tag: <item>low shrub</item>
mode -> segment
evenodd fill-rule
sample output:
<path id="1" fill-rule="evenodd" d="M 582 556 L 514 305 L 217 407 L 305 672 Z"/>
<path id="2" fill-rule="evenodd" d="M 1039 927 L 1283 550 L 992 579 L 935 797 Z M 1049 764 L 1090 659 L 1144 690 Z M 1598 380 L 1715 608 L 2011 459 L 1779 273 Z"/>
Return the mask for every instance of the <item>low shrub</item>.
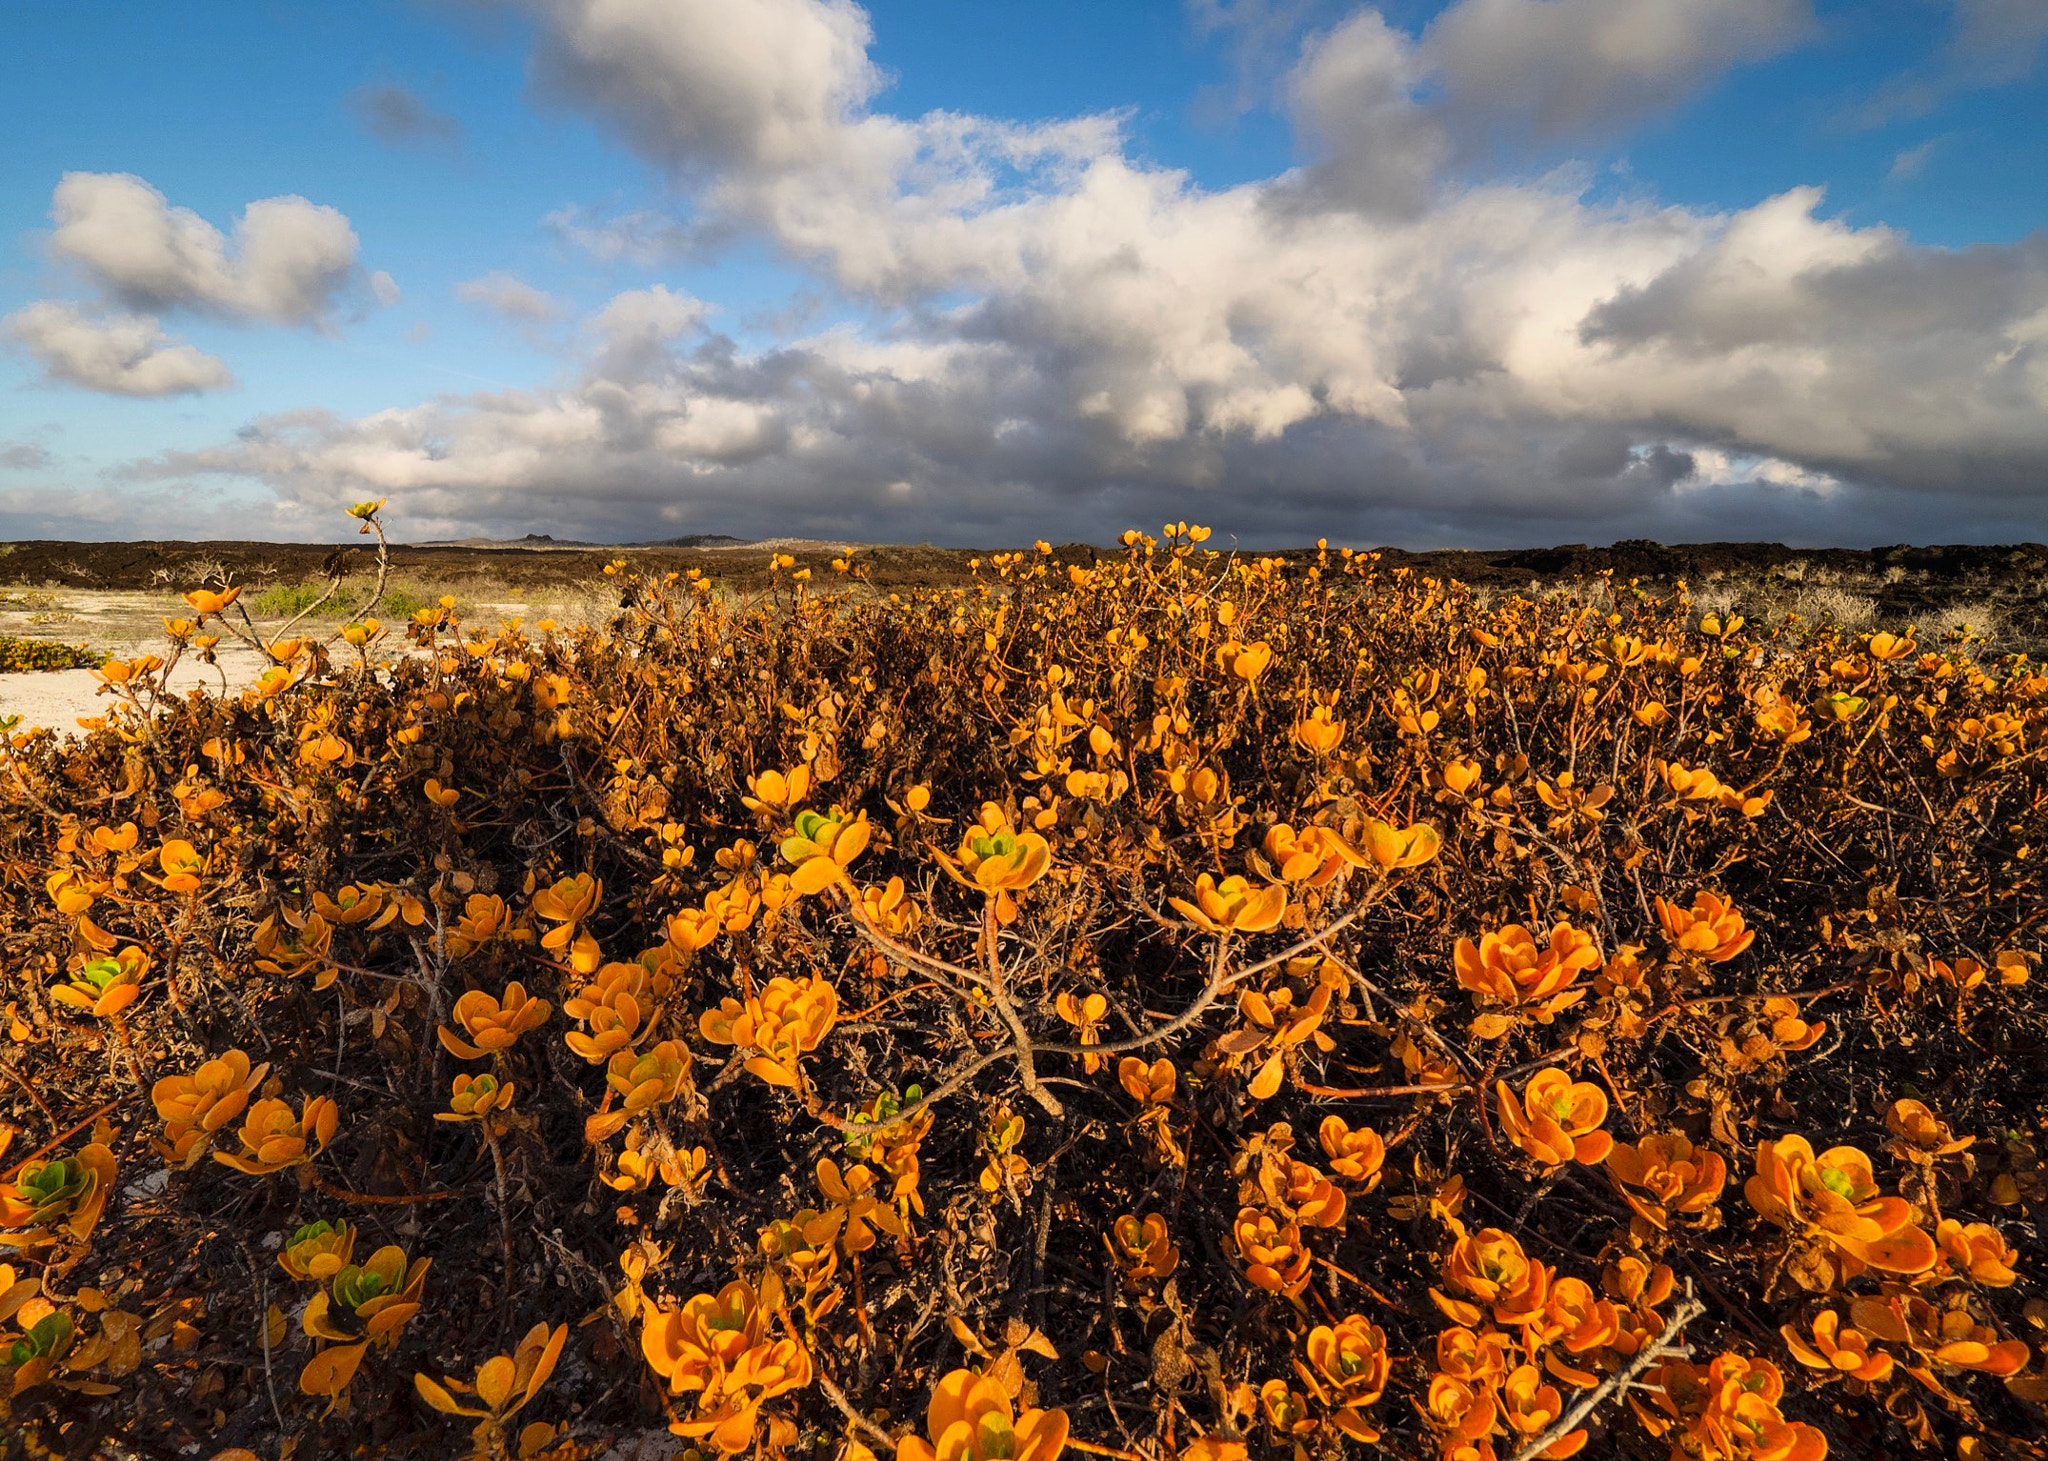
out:
<path id="1" fill-rule="evenodd" d="M 0 635 L 0 673 L 36 672 L 98 667 L 106 657 L 89 648 L 42 639 Z"/>
<path id="2" fill-rule="evenodd" d="M 1182 524 L 1109 555 L 997 554 L 966 588 L 854 594 L 854 559 L 821 584 L 778 555 L 771 592 L 726 603 L 699 577 L 612 576 L 628 607 L 605 625 L 472 628 L 436 606 L 393 628 L 266 645 L 274 670 L 239 697 L 162 703 L 155 690 L 174 661 L 244 628 L 231 591 L 195 591 L 168 655 L 103 668 L 123 705 L 82 741 L 15 734 L 0 783 L 11 1185 L 0 1190 L 9 1433 L 63 1453 L 340 1456 L 580 1455 L 665 1425 L 698 1455 L 1238 1461 L 1378 1448 L 1391 1456 L 1785 1458 L 2028 1444 L 2047 1393 L 2034 1343 L 2048 1025 L 2039 993 L 2048 675 L 1893 633 L 1752 626 L 1624 585 L 1479 605 L 1461 588 L 1332 552 L 1303 567 L 1209 552 Z"/>

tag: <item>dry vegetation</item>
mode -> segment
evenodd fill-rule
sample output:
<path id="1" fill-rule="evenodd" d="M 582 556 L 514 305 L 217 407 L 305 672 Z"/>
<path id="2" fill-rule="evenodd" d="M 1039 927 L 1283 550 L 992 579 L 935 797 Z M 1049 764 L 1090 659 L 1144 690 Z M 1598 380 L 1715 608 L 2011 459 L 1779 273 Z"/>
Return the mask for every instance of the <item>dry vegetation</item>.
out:
<path id="1" fill-rule="evenodd" d="M 364 602 L 330 643 L 284 629 L 260 644 L 272 667 L 239 697 L 160 696 L 174 664 L 252 630 L 229 587 L 196 588 L 165 652 L 102 666 L 116 706 L 83 740 L 14 731 L 0 776 L 3 1183 L 0 1187 L 0 1446 L 17 1456 L 581 1456 L 664 1425 L 699 1455 L 955 1461 L 1226 1461 L 1364 1453 L 1461 1461 L 1574 1454 L 1778 1461 L 1891 1453 L 2041 1455 L 2040 1250 L 2048 1031 L 2040 993 L 2048 679 L 2029 662 L 1830 620 L 1768 627 L 1605 578 L 1588 593 L 1490 597 L 1358 554 L 1287 563 L 1214 554 L 1184 525 L 1104 559 L 998 554 L 967 585 L 875 592 L 846 558 L 811 571 L 778 554 L 760 591 L 729 598 L 700 574 L 612 574 L 626 607 L 593 627 L 467 623 L 439 604 L 385 628 Z"/>

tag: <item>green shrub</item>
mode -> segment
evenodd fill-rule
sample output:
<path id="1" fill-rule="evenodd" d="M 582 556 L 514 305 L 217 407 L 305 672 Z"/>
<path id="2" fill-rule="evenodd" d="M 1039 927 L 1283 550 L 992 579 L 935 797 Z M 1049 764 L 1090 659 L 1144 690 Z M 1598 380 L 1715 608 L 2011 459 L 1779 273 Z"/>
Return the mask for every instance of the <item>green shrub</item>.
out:
<path id="1" fill-rule="evenodd" d="M 95 668 L 104 662 L 105 656 L 87 647 L 12 636 L 0 636 L 0 673 L 68 670 L 76 668 Z"/>

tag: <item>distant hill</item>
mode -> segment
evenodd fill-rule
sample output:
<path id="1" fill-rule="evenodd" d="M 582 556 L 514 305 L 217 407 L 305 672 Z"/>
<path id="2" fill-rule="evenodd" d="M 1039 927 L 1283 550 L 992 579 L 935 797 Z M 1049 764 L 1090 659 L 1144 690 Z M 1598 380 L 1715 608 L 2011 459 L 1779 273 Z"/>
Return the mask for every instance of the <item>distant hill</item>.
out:
<path id="1" fill-rule="evenodd" d="M 500 549 L 513 548 L 535 550 L 558 549 L 590 549 L 603 547 L 608 545 L 577 540 L 557 540 L 549 534 L 529 533 L 518 539 L 498 539 L 476 536 L 453 540 L 433 540 L 410 546 L 438 548 Z"/>
<path id="2" fill-rule="evenodd" d="M 694 534 L 628 544 L 623 546 L 646 548 L 674 548 L 697 549 L 739 547 L 747 546 L 754 541 L 722 534 Z"/>

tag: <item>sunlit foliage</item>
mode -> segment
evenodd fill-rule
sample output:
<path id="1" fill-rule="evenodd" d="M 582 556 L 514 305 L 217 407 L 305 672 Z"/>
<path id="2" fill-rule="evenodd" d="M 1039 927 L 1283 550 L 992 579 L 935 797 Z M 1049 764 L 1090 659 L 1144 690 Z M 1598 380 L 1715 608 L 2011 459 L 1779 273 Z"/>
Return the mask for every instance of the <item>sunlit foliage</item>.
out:
<path id="1" fill-rule="evenodd" d="M 2048 673 L 1891 633 L 1744 623 L 1611 579 L 1497 602 L 1348 553 L 1236 556 L 1178 523 L 1105 554 L 1037 548 L 976 561 L 970 581 L 879 594 L 854 555 L 808 565 L 777 552 L 763 596 L 610 566 L 618 613 L 588 627 L 464 622 L 450 599 L 385 627 L 372 596 L 331 639 L 254 631 L 233 584 L 195 586 L 165 651 L 99 667 L 110 709 L 77 741 L 7 725 L 0 748 L 0 992 L 7 1034 L 0 1108 L 0 1429 L 41 1456 L 122 1438 L 144 1455 L 584 1457 L 666 1428 L 694 1455 L 914 1461 L 1322 1461 L 1347 1453 L 1467 1461 L 1588 1454 L 1750 1461 L 1921 1451 L 2020 1456 L 2046 1420 L 2038 1275 L 2048 1038 L 2038 976 L 2048 824 Z M 269 666 L 241 695 L 173 697 L 166 676 L 242 635 Z"/>

